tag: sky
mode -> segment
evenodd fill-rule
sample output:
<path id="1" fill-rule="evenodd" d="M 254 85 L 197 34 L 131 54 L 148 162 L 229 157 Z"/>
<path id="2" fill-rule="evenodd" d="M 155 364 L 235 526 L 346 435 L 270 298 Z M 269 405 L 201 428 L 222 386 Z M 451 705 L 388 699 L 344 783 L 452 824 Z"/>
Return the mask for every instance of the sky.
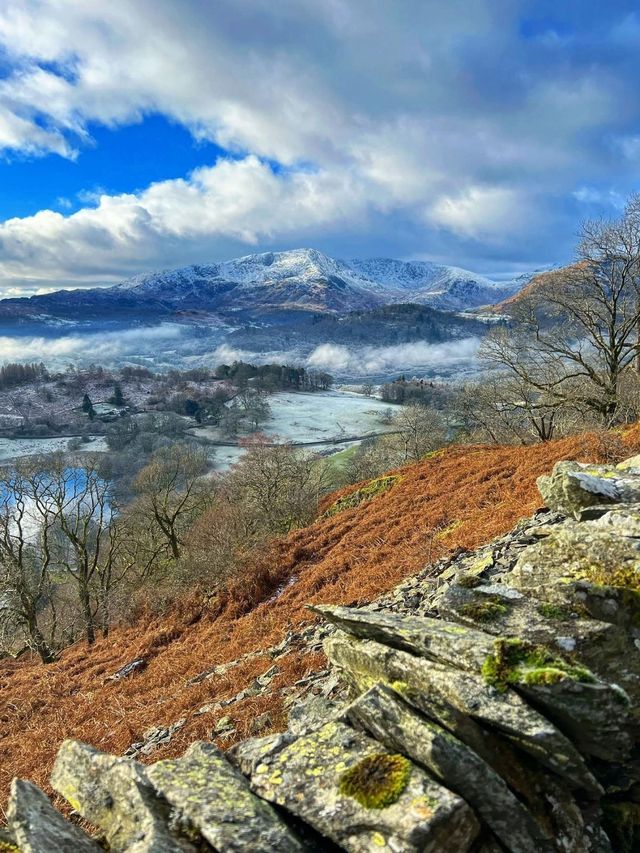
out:
<path id="1" fill-rule="evenodd" d="M 450 263 L 501 279 L 570 260 L 581 220 L 618 215 L 628 194 L 640 188 L 640 15 L 636 2 L 581 0 L 241 0 L 0 0 L 0 296 L 109 283 L 154 269 L 217 261 L 255 252 L 312 246 L 340 258 L 386 256 Z"/>

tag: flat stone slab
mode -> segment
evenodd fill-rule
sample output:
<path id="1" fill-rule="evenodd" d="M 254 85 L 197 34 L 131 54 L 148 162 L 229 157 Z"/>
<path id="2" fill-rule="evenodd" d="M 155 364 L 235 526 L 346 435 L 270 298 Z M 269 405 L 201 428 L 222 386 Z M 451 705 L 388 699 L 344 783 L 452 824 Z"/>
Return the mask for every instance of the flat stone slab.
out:
<path id="1" fill-rule="evenodd" d="M 633 465 L 627 469 L 614 466 L 588 464 L 571 461 L 562 461 L 555 464 L 551 475 L 538 478 L 537 485 L 545 504 L 551 509 L 569 516 L 579 514 L 581 510 L 593 505 L 605 505 L 609 503 L 631 503 L 640 501 L 640 476 L 635 474 Z"/>
<path id="2" fill-rule="evenodd" d="M 391 753 L 373 739 L 343 723 L 335 721 L 326 724 L 316 731 L 293 739 L 289 736 L 265 738 L 261 741 L 236 745 L 233 758 L 250 778 L 251 788 L 262 797 L 285 808 L 346 850 L 355 853 L 368 853 L 379 848 L 402 853 L 425 851 L 444 853 L 464 853 L 469 850 L 479 830 L 478 822 L 468 805 L 458 796 L 440 785 L 421 769 L 402 756 Z"/>
<path id="3" fill-rule="evenodd" d="M 371 611 L 364 608 L 355 608 L 327 605 L 320 605 L 309 608 L 354 637 L 372 640 L 459 668 L 479 672 L 487 655 L 492 653 L 494 638 L 472 627 L 468 628 L 456 623 L 434 618 L 393 613 L 389 611 Z"/>
<path id="4" fill-rule="evenodd" d="M 131 759 L 110 756 L 78 741 L 68 740 L 61 745 L 51 776 L 51 783 L 54 789 L 63 796 L 78 813 L 103 831 L 112 853 L 183 853 L 194 850 L 193 846 L 171 834 L 168 829 L 168 806 L 159 799 L 147 776 L 143 766 Z"/>
<path id="5" fill-rule="evenodd" d="M 10 797 L 7 810 L 7 818 L 17 845 L 15 849 L 21 853 L 76 853 L 99 853 L 104 849 L 75 826 L 70 823 L 54 808 L 46 794 L 31 782 L 15 778 L 11 785 Z"/>
<path id="6" fill-rule="evenodd" d="M 147 769 L 148 776 L 155 788 L 163 795 L 183 820 L 196 829 L 215 849 L 229 852 L 278 850 L 284 853 L 296 853 L 305 849 L 270 805 L 253 794 L 245 777 L 229 763 L 222 752 L 212 743 L 197 742 L 191 745 L 181 759 L 159 761 Z"/>

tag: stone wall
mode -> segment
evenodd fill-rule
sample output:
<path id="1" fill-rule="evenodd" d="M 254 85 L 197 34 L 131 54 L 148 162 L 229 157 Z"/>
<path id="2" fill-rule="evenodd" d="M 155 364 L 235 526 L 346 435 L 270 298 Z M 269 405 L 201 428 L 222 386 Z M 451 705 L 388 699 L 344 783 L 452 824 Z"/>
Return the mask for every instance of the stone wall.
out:
<path id="1" fill-rule="evenodd" d="M 22 780 L 13 781 L 7 829 L 0 837 L 0 851 L 205 851 L 422 851 L 492 853 L 499 851 L 632 851 L 640 849 L 640 768 L 638 742 L 640 675 L 640 457 L 613 467 L 561 463 L 538 484 L 547 507 L 494 543 L 427 569 L 369 608 L 315 607 L 324 620 L 325 649 L 334 671 L 323 679 L 332 686 L 294 707 L 287 732 L 242 742 L 224 754 L 212 743 L 194 743 L 181 758 L 144 766 L 130 758 L 109 756 L 73 740 L 61 745 L 51 784 L 96 831 L 93 839 L 62 817 L 38 788 Z"/>

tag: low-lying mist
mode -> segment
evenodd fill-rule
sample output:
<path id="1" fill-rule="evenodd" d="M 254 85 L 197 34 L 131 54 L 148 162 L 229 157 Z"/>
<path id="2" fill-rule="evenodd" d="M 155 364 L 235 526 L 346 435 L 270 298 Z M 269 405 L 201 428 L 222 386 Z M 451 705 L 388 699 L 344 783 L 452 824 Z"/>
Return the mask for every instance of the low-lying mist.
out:
<path id="1" fill-rule="evenodd" d="M 455 341 L 433 344 L 423 341 L 378 347 L 373 346 L 349 347 L 328 343 L 316 347 L 307 359 L 307 365 L 337 374 L 364 376 L 386 374 L 414 368 L 434 369 L 448 372 L 456 368 L 470 367 L 475 360 L 480 342 L 479 338 L 471 337 Z"/>
<path id="2" fill-rule="evenodd" d="M 221 330 L 174 323 L 163 323 L 155 326 L 114 329 L 87 329 L 76 326 L 68 332 L 50 329 L 44 334 L 0 335 L 0 363 L 42 361 L 51 369 L 61 369 L 70 364 L 81 366 L 90 363 L 98 363 L 108 367 L 117 367 L 127 363 L 139 363 L 158 370 L 199 366 L 211 367 L 240 360 L 258 363 L 272 362 L 294 364 L 327 371 L 339 380 L 380 379 L 410 370 L 432 376 L 452 376 L 458 373 L 465 374 L 476 370 L 476 356 L 480 339 L 473 337 L 436 344 L 422 341 L 377 347 L 373 345 L 346 346 L 329 342 L 310 348 L 275 349 L 259 352 L 236 348 L 226 343 Z"/>

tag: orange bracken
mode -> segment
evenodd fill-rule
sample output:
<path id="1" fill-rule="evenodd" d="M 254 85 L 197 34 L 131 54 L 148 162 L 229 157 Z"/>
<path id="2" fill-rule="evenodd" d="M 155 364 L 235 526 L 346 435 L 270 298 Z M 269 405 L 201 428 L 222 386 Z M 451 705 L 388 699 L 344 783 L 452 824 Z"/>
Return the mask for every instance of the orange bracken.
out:
<path id="1" fill-rule="evenodd" d="M 272 543 L 256 565 L 248 568 L 241 581 L 204 610 L 193 601 L 176 606 L 168 617 L 142 617 L 134 627 L 118 627 L 90 648 L 80 642 L 65 651 L 58 662 L 46 666 L 34 659 L 0 660 L 0 791 L 4 801 L 14 774 L 45 787 L 57 749 L 64 738 L 74 737 L 119 755 L 149 727 L 187 719 L 169 743 L 151 754 L 150 761 L 182 753 L 190 741 L 208 737 L 217 718 L 228 713 L 236 728 L 236 739 L 247 737 L 253 719 L 268 710 L 273 730 L 286 723 L 279 689 L 325 666 L 321 652 L 292 651 L 277 661 L 278 672 L 267 693 L 243 699 L 220 712 L 193 714 L 204 705 L 237 695 L 273 664 L 267 655 L 254 657 L 216 677 L 189 687 L 188 680 L 205 669 L 279 642 L 290 631 L 314 620 L 305 605 L 311 602 L 353 604 L 370 601 L 437 558 L 461 548 L 472 549 L 509 530 L 517 520 L 532 513 L 541 503 L 534 482 L 559 459 L 597 461 L 638 452 L 640 443 L 637 427 L 622 435 L 589 434 L 527 447 L 454 446 L 431 458 L 403 469 L 403 476 L 393 488 L 365 503 L 314 523 Z M 141 655 L 150 661 L 145 671 L 121 682 L 105 681 L 118 668 Z M 321 510 L 357 487 L 353 486 L 327 498 Z"/>

